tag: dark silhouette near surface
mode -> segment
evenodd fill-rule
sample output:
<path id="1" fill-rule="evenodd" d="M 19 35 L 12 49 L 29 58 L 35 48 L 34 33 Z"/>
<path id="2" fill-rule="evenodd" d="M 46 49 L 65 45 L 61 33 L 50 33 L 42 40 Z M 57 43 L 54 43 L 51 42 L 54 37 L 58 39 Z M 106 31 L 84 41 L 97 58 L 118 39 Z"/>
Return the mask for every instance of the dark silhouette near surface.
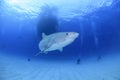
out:
<path id="1" fill-rule="evenodd" d="M 57 9 L 54 7 L 50 7 L 47 5 L 42 7 L 42 12 L 41 12 L 39 21 L 37 27 L 37 32 L 39 37 L 41 37 L 41 36 L 43 32 L 47 35 L 57 32 L 58 23 L 57 14 L 56 16 L 57 12 Z"/>

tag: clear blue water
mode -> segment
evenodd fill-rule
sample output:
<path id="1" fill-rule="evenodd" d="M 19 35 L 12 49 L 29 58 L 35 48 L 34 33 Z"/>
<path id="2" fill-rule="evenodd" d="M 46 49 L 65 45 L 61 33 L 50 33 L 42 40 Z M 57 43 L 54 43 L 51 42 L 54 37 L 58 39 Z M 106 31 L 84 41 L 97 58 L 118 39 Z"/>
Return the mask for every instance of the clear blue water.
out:
<path id="1" fill-rule="evenodd" d="M 120 0 L 99 0 L 101 1 L 95 0 L 72 0 L 68 1 L 60 0 L 22 0 L 0 0 L 0 80 L 57 80 L 120 80 L 120 70 Z M 63 51 L 61 52 L 57 50 L 48 52 L 47 54 L 41 54 L 37 56 L 33 56 L 40 51 L 38 45 L 42 37 L 43 32 L 48 35 L 55 33 L 62 32 L 78 32 L 79 36 L 74 42 L 67 46 L 63 48 Z"/>

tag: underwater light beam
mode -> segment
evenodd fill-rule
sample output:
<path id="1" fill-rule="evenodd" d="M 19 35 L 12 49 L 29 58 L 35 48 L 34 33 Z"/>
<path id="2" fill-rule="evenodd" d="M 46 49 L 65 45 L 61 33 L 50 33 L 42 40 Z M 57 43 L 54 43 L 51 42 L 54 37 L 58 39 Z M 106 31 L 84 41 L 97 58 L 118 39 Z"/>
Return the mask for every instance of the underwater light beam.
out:
<path id="1" fill-rule="evenodd" d="M 94 21 L 92 19 L 91 25 L 93 32 L 95 43 L 96 47 L 98 47 L 98 39 L 96 31 L 96 25 Z"/>

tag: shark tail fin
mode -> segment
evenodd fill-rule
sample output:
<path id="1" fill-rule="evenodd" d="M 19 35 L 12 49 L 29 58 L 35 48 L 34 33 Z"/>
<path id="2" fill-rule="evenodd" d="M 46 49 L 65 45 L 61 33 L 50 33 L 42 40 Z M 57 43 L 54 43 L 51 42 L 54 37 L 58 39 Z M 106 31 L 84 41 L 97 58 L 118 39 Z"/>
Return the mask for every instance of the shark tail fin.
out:
<path id="1" fill-rule="evenodd" d="M 38 52 L 35 56 L 39 56 L 37 55 L 42 54 L 44 53 L 47 54 L 49 52 L 42 51 Z"/>
<path id="2" fill-rule="evenodd" d="M 38 55 L 43 53 L 47 54 L 48 52 L 41 51 L 39 52 L 34 56 L 38 56 Z"/>
<path id="3" fill-rule="evenodd" d="M 39 53 L 35 54 L 35 56 L 37 56 L 43 52 L 37 52 Z"/>

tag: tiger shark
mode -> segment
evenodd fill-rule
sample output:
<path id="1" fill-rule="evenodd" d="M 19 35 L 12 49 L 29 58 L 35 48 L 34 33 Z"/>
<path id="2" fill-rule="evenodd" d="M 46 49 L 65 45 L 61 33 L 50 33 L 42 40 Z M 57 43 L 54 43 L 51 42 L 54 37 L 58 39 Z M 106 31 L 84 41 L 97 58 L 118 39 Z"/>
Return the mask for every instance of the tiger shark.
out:
<path id="1" fill-rule="evenodd" d="M 42 33 L 42 39 L 39 43 L 39 49 L 42 51 L 38 53 L 37 52 L 36 56 L 40 54 L 41 53 L 45 53 L 45 54 L 50 51 L 59 50 L 61 52 L 62 52 L 64 47 L 65 47 L 73 42 L 74 42 L 74 41 L 79 35 L 79 33 L 75 32 L 56 32 L 58 33 L 54 33 L 49 35 L 45 35 L 45 33 Z"/>

